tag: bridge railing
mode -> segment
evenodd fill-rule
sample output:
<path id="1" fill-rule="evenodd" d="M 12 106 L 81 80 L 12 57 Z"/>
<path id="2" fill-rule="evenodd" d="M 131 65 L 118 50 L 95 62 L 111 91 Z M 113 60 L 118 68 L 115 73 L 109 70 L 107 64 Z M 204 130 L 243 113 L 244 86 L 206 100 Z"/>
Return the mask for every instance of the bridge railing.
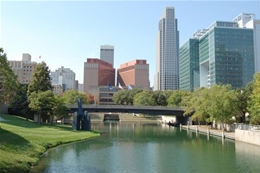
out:
<path id="1" fill-rule="evenodd" d="M 260 125 L 256 125 L 242 124 L 236 124 L 236 129 L 242 130 L 253 131 L 259 131 L 260 133 Z"/>

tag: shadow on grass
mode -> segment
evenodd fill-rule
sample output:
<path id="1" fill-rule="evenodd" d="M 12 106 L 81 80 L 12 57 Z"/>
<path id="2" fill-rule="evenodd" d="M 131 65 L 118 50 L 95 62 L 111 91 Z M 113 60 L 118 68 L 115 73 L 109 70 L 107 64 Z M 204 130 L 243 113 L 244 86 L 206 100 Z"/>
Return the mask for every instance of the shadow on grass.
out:
<path id="1" fill-rule="evenodd" d="M 16 126 L 28 128 L 38 128 L 42 126 L 38 124 L 37 123 L 30 120 L 24 120 L 26 119 L 18 116 L 11 115 L 1 114 L 0 115 L 4 120 L 5 121 L 0 121 L 0 126 L 1 128 L 1 124 L 6 124 Z"/>
<path id="2" fill-rule="evenodd" d="M 6 147 L 14 149 L 17 147 L 22 147 L 28 145 L 29 141 L 28 141 L 22 137 L 16 134 L 6 130 L 2 128 L 0 128 L 0 148 Z"/>

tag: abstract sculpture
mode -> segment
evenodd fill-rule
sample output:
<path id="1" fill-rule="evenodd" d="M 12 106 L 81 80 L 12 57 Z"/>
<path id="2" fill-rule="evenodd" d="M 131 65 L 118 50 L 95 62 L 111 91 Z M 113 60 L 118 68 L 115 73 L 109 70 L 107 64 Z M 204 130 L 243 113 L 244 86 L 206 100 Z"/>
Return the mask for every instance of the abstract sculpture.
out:
<path id="1" fill-rule="evenodd" d="M 79 98 L 77 99 L 78 105 L 78 111 L 74 113 L 74 117 L 72 127 L 73 130 L 91 130 L 91 122 L 90 117 L 87 112 L 88 111 L 84 111 L 84 114 L 83 112 L 81 100 Z"/>

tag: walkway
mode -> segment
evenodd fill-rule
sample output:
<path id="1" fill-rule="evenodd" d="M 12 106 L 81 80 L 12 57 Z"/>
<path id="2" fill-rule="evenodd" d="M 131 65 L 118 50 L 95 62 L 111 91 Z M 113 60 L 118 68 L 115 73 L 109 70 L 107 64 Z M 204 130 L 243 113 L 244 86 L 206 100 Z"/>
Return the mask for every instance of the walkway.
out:
<path id="1" fill-rule="evenodd" d="M 216 129 L 211 129 L 209 125 L 208 127 L 204 125 L 199 126 L 195 125 L 190 126 L 182 125 L 181 127 L 182 129 L 186 129 L 186 131 L 189 126 L 189 130 L 196 131 L 197 129 L 199 133 L 202 133 L 207 134 L 209 131 L 210 136 L 217 136 L 222 137 L 223 133 L 222 135 L 222 130 Z M 223 134 L 224 132 L 224 137 L 230 139 L 235 140 L 235 132 L 230 132 L 224 131 Z"/>

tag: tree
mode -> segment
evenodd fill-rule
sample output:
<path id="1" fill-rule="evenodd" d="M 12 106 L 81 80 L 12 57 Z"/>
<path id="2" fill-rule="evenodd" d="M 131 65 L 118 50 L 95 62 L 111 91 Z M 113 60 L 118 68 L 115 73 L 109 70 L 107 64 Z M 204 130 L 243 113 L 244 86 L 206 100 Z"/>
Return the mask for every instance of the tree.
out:
<path id="1" fill-rule="evenodd" d="M 246 118 L 245 117 L 247 112 L 249 112 L 248 108 L 248 104 L 250 101 L 250 95 L 251 95 L 253 91 L 253 87 L 254 83 L 252 80 L 251 82 L 249 82 L 245 88 L 240 88 L 236 89 L 236 95 L 238 100 L 237 104 L 237 108 L 239 112 L 238 115 L 236 119 L 238 118 L 238 120 L 237 122 L 241 123 L 245 123 Z"/>
<path id="2" fill-rule="evenodd" d="M 53 123 L 53 119 L 56 115 L 57 119 L 60 119 L 67 115 L 68 113 L 69 108 L 66 105 L 64 101 L 64 98 L 59 95 L 54 95 L 54 101 L 53 110 L 51 116 L 51 123 Z"/>
<path id="3" fill-rule="evenodd" d="M 248 108 L 250 115 L 250 123 L 253 124 L 260 124 L 260 73 L 256 73 L 254 76 L 254 81 L 252 94 L 249 97 L 250 99 L 248 103 Z"/>
<path id="4" fill-rule="evenodd" d="M 28 98 L 29 100 L 29 106 L 33 111 L 37 112 L 38 120 L 39 125 L 41 122 L 41 118 L 42 114 L 52 115 L 53 114 L 53 110 L 55 106 L 54 94 L 53 94 L 51 90 L 46 90 L 48 91 L 39 91 L 38 93 L 36 92 L 32 92 Z"/>
<path id="5" fill-rule="evenodd" d="M 8 63 L 6 54 L 4 52 L 3 48 L 0 48 L 0 103 L 7 105 L 9 105 L 13 100 L 19 85 L 17 78 L 17 77 L 14 73 L 10 67 Z"/>
<path id="6" fill-rule="evenodd" d="M 178 90 L 174 90 L 170 97 L 168 98 L 167 103 L 168 101 L 168 106 L 177 107 L 179 107 L 182 99 L 182 91 Z"/>
<path id="7" fill-rule="evenodd" d="M 27 91 L 28 85 L 26 84 L 20 84 L 15 97 L 14 96 L 14 100 L 11 104 L 10 107 L 15 111 L 21 111 L 21 113 L 26 117 L 26 121 L 28 118 L 28 114 L 30 114 L 29 104 L 27 96 Z"/>
<path id="8" fill-rule="evenodd" d="M 167 99 L 164 91 L 154 91 L 153 94 L 154 100 L 155 98 L 155 104 L 159 106 L 167 106 Z"/>
<path id="9" fill-rule="evenodd" d="M 90 103 L 88 102 L 89 98 L 88 100 L 88 96 L 87 94 L 83 92 L 79 92 L 76 90 L 67 90 L 67 92 L 66 90 L 64 94 L 63 92 L 63 96 L 62 96 L 64 100 L 65 104 L 77 104 L 77 99 L 80 98 L 82 103 L 82 104 L 86 104 Z"/>
<path id="10" fill-rule="evenodd" d="M 30 93 L 37 92 L 35 93 L 42 92 L 50 90 L 52 91 L 53 88 L 51 84 L 50 71 L 48 68 L 48 67 L 45 62 L 42 62 L 37 65 L 31 81 L 30 82 L 28 86 L 27 96 L 29 97 L 32 94 Z"/>
<path id="11" fill-rule="evenodd" d="M 153 96 L 153 92 L 151 91 L 143 91 L 135 95 L 134 100 L 134 105 L 139 106 L 155 106 L 155 100 Z"/>
<path id="12" fill-rule="evenodd" d="M 119 104 L 122 105 L 127 104 L 127 102 L 128 90 L 120 90 L 116 92 L 115 92 L 112 99 L 115 104 Z"/>

